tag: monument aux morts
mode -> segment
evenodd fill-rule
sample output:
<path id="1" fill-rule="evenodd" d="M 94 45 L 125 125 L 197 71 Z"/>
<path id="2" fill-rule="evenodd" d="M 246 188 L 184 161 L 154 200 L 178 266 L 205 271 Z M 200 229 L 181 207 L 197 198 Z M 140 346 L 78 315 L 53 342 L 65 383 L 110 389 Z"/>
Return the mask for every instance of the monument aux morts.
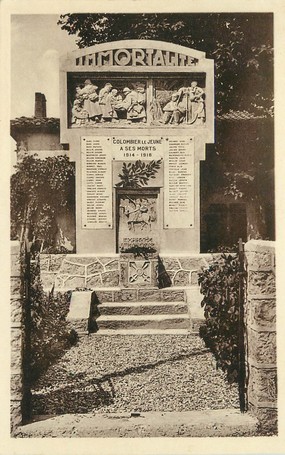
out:
<path id="1" fill-rule="evenodd" d="M 61 116 L 60 121 L 60 143 L 67 144 L 69 159 L 75 162 L 76 174 L 76 254 L 59 256 L 53 265 L 42 257 L 42 276 L 44 280 L 54 280 L 58 289 L 86 288 L 95 290 L 99 302 L 146 301 L 182 302 L 186 306 L 179 309 L 180 319 L 177 323 L 179 327 L 188 328 L 189 322 L 187 295 L 199 305 L 201 299 L 197 282 L 197 270 L 203 265 L 207 265 L 205 256 L 200 255 L 200 186 L 199 177 L 200 161 L 205 159 L 205 144 L 214 142 L 214 61 L 207 58 L 203 52 L 165 42 L 145 40 L 129 40 L 106 43 L 74 51 L 61 58 L 60 71 Z M 200 309 L 196 316 L 202 317 Z"/>
<path id="2" fill-rule="evenodd" d="M 206 59 L 203 52 L 164 42 L 143 40 L 129 40 L 102 44 L 72 52 L 61 60 L 61 143 L 69 143 L 70 159 L 76 161 L 76 237 L 77 253 L 111 254 L 119 252 L 137 239 L 139 243 L 145 238 L 151 239 L 159 253 L 198 253 L 200 248 L 199 177 L 199 162 L 205 158 L 205 144 L 213 141 L 214 130 L 213 93 L 214 69 L 213 60 Z"/>

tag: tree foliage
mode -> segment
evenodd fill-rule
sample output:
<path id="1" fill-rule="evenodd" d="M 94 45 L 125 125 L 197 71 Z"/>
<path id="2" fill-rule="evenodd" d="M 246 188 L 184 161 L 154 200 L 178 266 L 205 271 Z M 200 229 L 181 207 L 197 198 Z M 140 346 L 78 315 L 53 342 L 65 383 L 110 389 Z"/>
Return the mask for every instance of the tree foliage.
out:
<path id="1" fill-rule="evenodd" d="M 74 201 L 74 176 L 75 171 L 73 165 L 66 156 L 48 157 L 43 160 L 36 157 L 36 155 L 23 157 L 23 160 L 16 165 L 16 171 L 11 178 L 11 225 L 12 237 L 16 238 L 24 235 L 31 240 L 44 242 L 48 246 L 54 246 L 58 229 L 57 216 L 61 213 L 66 213 L 73 207 Z"/>
<path id="2" fill-rule="evenodd" d="M 273 97 L 273 15 L 268 13 L 226 13 L 196 14 L 185 13 L 151 14 L 72 14 L 68 13 L 60 16 L 58 23 L 68 34 L 77 36 L 77 46 L 81 48 L 110 41 L 129 39 L 152 39 L 175 43 L 206 52 L 207 58 L 215 59 L 216 104 L 217 113 L 227 112 L 231 109 L 272 115 Z"/>

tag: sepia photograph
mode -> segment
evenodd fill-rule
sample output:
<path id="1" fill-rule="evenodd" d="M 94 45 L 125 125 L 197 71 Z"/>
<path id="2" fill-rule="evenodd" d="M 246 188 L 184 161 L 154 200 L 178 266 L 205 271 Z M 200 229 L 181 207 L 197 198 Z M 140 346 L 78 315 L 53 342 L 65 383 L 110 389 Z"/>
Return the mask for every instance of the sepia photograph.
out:
<path id="1" fill-rule="evenodd" d="M 166 440 L 188 442 L 203 438 L 210 448 L 217 437 L 221 445 L 231 440 L 236 450 L 242 441 L 249 450 L 229 453 L 260 453 L 264 442 L 273 443 L 281 436 L 280 413 L 280 364 L 277 360 L 278 315 L 276 300 L 276 216 L 275 89 L 275 14 L 272 9 L 217 10 L 164 10 L 135 9 L 135 1 L 130 8 L 107 8 L 72 9 L 64 1 L 58 10 L 21 10 L 9 14 L 10 65 L 9 128 L 10 165 L 6 168 L 9 178 L 10 334 L 10 439 L 18 443 L 35 437 L 41 455 L 41 438 L 96 438 L 102 446 L 115 438 L 134 442 L 132 454 L 170 453 Z M 136 439 L 155 442 L 146 452 L 136 450 Z M 155 452 L 155 445 L 165 442 L 165 450 Z M 119 454 L 114 443 L 108 454 Z M 194 453 L 189 444 L 183 453 Z"/>

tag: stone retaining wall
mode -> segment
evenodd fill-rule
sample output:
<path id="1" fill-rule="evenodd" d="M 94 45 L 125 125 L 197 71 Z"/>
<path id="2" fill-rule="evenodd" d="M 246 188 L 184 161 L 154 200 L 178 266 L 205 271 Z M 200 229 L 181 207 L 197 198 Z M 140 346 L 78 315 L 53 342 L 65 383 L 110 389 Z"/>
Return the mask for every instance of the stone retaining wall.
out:
<path id="1" fill-rule="evenodd" d="M 166 274 L 170 278 L 172 286 L 180 286 L 185 287 L 198 285 L 198 271 L 203 267 L 208 267 L 210 262 L 213 260 L 213 255 L 209 254 L 200 255 L 178 256 L 177 257 L 171 256 L 160 256 L 164 270 L 162 271 L 160 275 Z"/>
<path id="2" fill-rule="evenodd" d="M 45 289 L 49 289 L 53 286 L 59 290 L 65 289 L 72 290 L 79 288 L 84 288 L 111 287 L 119 285 L 119 259 L 118 255 L 103 257 L 98 257 L 94 255 L 60 254 L 40 254 L 41 279 Z"/>
<path id="3" fill-rule="evenodd" d="M 19 242 L 13 241 L 11 244 L 11 288 L 10 300 L 11 320 L 11 384 L 10 407 L 11 427 L 12 433 L 15 428 L 22 423 L 22 410 L 23 388 L 23 380 L 22 357 L 23 341 L 22 318 L 21 280 L 20 251 L 20 247 Z"/>
<path id="4" fill-rule="evenodd" d="M 103 256 L 71 254 L 41 254 L 40 265 L 41 263 L 41 278 L 45 289 L 49 289 L 54 285 L 56 289 L 60 290 L 64 289 L 73 290 L 77 288 L 83 288 L 94 289 L 104 287 L 113 287 L 121 285 L 128 287 L 131 283 L 127 283 L 125 277 L 128 274 L 122 268 L 126 267 L 126 260 L 118 255 Z M 183 287 L 198 286 L 198 271 L 203 267 L 208 267 L 209 263 L 214 257 L 210 254 L 203 255 L 179 256 L 175 257 L 162 255 L 160 258 L 161 262 L 161 266 L 159 269 L 159 276 L 162 280 L 167 279 L 168 286 Z M 155 285 L 152 278 L 150 278 L 148 285 Z M 132 262 L 138 263 L 143 261 L 136 260 Z"/>
<path id="5" fill-rule="evenodd" d="M 260 420 L 263 430 L 275 431 L 277 428 L 277 372 L 276 349 L 276 300 L 275 277 L 275 253 L 274 242 L 250 240 L 245 246 L 245 253 L 247 261 L 248 284 L 247 293 L 246 311 L 245 315 L 247 342 L 248 392 L 248 398 L 249 410 Z"/>

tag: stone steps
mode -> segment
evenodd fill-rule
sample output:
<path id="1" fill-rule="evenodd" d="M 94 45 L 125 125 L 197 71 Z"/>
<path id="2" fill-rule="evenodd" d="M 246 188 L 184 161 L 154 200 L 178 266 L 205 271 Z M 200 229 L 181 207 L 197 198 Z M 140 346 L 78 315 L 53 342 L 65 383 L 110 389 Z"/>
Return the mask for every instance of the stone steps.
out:
<path id="1" fill-rule="evenodd" d="M 141 288 L 104 289 L 96 290 L 97 301 L 101 303 L 112 302 L 176 302 L 180 302 L 185 300 L 185 294 L 184 289 L 175 287 L 166 288 L 162 289 L 145 287 L 139 287 Z"/>
<path id="2" fill-rule="evenodd" d="M 144 315 L 108 315 L 100 316 L 96 321 L 99 331 L 103 329 L 111 330 L 134 329 L 155 329 L 159 330 L 172 329 L 190 329 L 190 319 L 188 314 L 161 314 L 157 315 L 149 314 Z"/>
<path id="3" fill-rule="evenodd" d="M 114 335 L 112 336 L 123 335 L 136 335 L 134 336 L 141 335 L 189 335 L 190 332 L 194 336 L 198 335 L 195 332 L 194 335 L 189 328 L 185 329 L 179 329 L 181 328 L 173 329 L 158 329 L 138 328 L 133 329 L 102 329 L 94 333 L 89 334 L 90 337 L 105 336 Z"/>
<path id="4" fill-rule="evenodd" d="M 160 314 L 187 314 L 188 310 L 186 302 L 106 302 L 98 305 L 98 310 L 101 316 L 108 315 L 140 315 L 153 314 L 151 315 Z"/>

